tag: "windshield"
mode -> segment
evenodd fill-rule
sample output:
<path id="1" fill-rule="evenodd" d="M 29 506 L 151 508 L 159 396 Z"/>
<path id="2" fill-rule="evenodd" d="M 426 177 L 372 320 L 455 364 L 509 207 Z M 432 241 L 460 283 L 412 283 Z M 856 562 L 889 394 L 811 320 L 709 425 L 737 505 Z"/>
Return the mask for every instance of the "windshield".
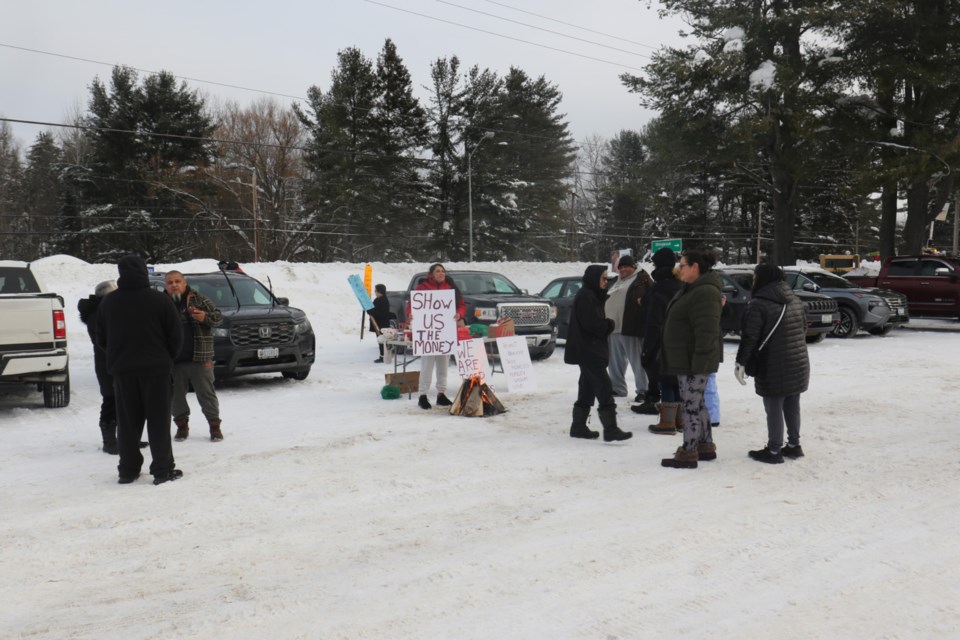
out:
<path id="1" fill-rule="evenodd" d="M 520 289 L 504 276 L 498 274 L 476 273 L 451 273 L 447 275 L 452 279 L 463 294 L 493 294 L 497 293 L 520 294 Z"/>
<path id="2" fill-rule="evenodd" d="M 808 272 L 803 274 L 822 288 L 836 288 L 840 289 L 853 288 L 859 288 L 857 285 L 843 278 L 833 274 L 825 272 Z"/>
<path id="3" fill-rule="evenodd" d="M 237 296 L 240 306 L 272 306 L 273 302 L 269 291 L 257 280 L 250 278 L 231 278 L 229 284 L 226 277 L 219 277 L 199 279 L 192 279 L 187 276 L 189 286 L 207 297 L 219 308 L 238 307 Z M 237 295 L 230 288 L 231 282 Z"/>

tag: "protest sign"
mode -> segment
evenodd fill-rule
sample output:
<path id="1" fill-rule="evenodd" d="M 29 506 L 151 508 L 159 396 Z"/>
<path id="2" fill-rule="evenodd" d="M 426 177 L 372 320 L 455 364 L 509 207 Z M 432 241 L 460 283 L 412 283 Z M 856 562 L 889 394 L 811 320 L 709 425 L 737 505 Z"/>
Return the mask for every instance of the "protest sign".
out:
<path id="1" fill-rule="evenodd" d="M 414 355 L 448 355 L 454 353 L 457 342 L 457 326 L 454 316 L 456 312 L 455 292 L 451 289 L 443 290 L 415 290 L 410 293 L 411 329 Z"/>
<path id="2" fill-rule="evenodd" d="M 497 338 L 496 342 L 504 372 L 507 378 L 509 392 L 533 392 L 537 390 L 537 385 L 533 373 L 532 365 L 525 338 L 520 336 Z"/>
<path id="3" fill-rule="evenodd" d="M 366 311 L 372 310 L 374 306 L 361 278 L 357 275 L 348 275 L 348 281 L 363 310 Z"/>
<path id="4" fill-rule="evenodd" d="M 458 343 L 457 348 L 456 357 L 460 378 L 465 380 L 473 376 L 480 376 L 482 380 L 492 375 L 484 344 L 483 338 L 475 338 L 475 339 L 463 340 Z"/>

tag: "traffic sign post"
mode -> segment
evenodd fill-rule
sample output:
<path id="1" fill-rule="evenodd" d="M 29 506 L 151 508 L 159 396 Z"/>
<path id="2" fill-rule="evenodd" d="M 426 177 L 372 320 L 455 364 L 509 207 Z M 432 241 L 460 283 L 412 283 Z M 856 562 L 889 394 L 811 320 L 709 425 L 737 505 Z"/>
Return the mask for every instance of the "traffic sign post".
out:
<path id="1" fill-rule="evenodd" d="M 663 240 L 651 240 L 651 252 L 655 252 L 662 248 L 668 248 L 677 254 L 682 252 L 682 239 L 665 239 Z"/>

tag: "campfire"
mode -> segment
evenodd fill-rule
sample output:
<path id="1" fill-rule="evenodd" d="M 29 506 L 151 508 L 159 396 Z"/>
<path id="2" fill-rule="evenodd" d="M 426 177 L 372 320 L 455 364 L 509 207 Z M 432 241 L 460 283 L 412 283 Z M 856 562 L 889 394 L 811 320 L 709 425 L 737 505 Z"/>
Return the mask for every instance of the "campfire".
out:
<path id="1" fill-rule="evenodd" d="M 484 417 L 504 413 L 506 409 L 495 395 L 490 387 L 486 385 L 482 376 L 473 376 L 464 380 L 456 395 L 453 404 L 450 409 L 450 414 L 470 417 Z"/>

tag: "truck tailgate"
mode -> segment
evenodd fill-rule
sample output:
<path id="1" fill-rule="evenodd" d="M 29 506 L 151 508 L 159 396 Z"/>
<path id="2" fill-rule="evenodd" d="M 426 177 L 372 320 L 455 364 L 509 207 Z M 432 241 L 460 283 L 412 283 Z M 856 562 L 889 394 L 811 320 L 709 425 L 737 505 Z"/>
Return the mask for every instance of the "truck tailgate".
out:
<path id="1" fill-rule="evenodd" d="M 2 308 L 2 317 L 3 329 L 0 333 L 0 349 L 21 349 L 52 348 L 54 343 L 53 324 L 53 311 L 52 300 L 48 297 L 0 296 L 0 308 Z"/>

